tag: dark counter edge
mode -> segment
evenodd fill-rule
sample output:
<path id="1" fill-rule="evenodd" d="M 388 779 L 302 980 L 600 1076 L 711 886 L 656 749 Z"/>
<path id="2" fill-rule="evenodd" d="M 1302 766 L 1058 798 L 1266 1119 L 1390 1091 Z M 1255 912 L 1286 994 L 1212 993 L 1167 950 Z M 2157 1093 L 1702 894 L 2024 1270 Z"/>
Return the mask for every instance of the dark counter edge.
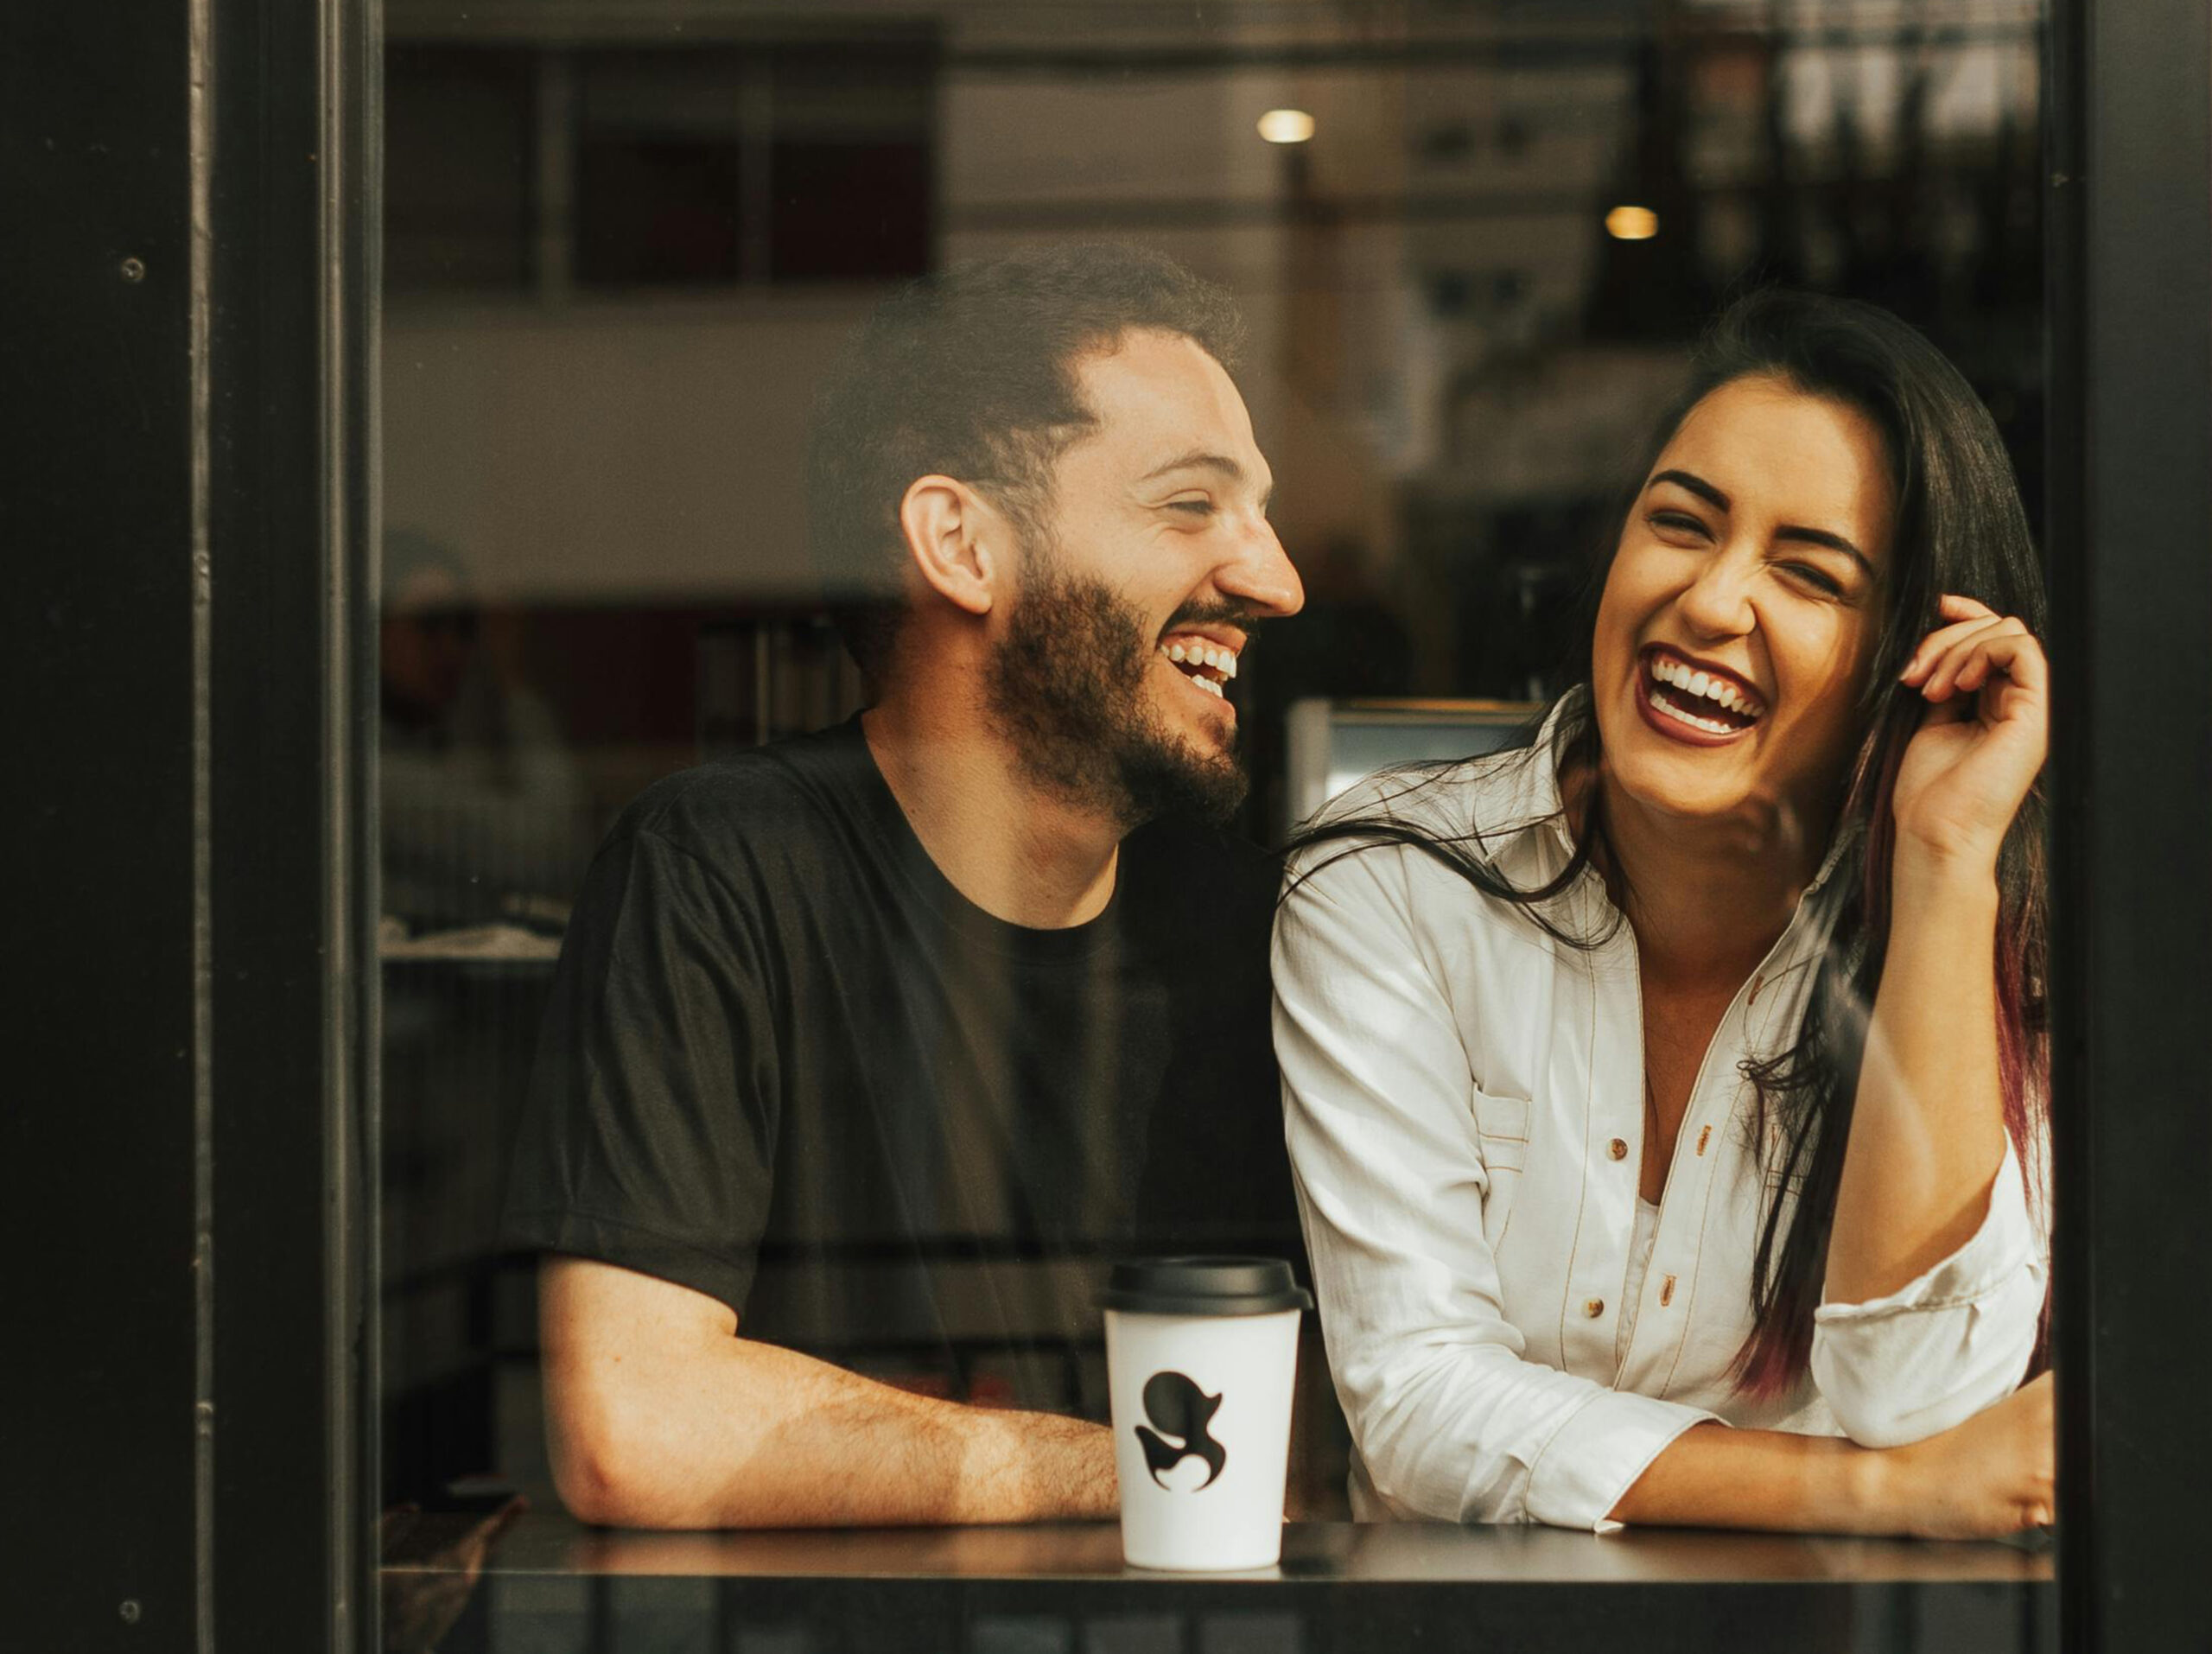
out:
<path id="1" fill-rule="evenodd" d="M 531 1512 L 505 1535 L 483 1563 L 486 1575 L 644 1579 L 717 1579 L 823 1585 L 846 1583 L 1222 1590 L 1307 1587 L 1448 1587 L 1469 1585 L 1675 1589 L 1684 1586 L 2044 1587 L 2056 1578 L 2054 1549 L 2037 1541 L 1964 1543 L 1647 1529 L 1601 1536 L 1546 1528 L 1326 1523 L 1288 1524 L 1281 1568 L 1249 1573 L 1170 1573 L 1130 1568 L 1120 1560 L 1118 1529 L 1110 1523 L 1052 1524 L 1019 1527 L 657 1533 L 589 1529 L 556 1512 Z M 428 1517 L 408 1555 L 385 1560 L 391 1575 L 452 1573 L 457 1565 L 439 1549 L 466 1533 L 469 1517 Z"/>
<path id="2" fill-rule="evenodd" d="M 660 1535 L 588 1530 L 556 1516 L 531 1516 L 496 1550 L 470 1613 L 478 1649 L 559 1630 L 575 1645 L 605 1654 L 687 1636 L 699 1647 L 734 1648 L 741 1628 L 791 1633 L 790 1646 L 880 1654 L 974 1654 L 1012 1648 L 1252 1649 L 1343 1654 L 1402 1647 L 1474 1654 L 1540 1649 L 1546 1654 L 1703 1654 L 1739 1649 L 1808 1654 L 1864 1654 L 1872 1647 L 1956 1654 L 2050 1654 L 2057 1645 L 2058 1600 L 2051 1554 L 2005 1544 L 1962 1545 L 1646 1530 L 1604 1536 L 1548 1529 L 1294 1524 L 1287 1530 L 1284 1567 L 1258 1574 L 1166 1574 L 1126 1568 L 1111 1523 L 1023 1528 Z M 450 1587 L 450 1568 L 398 1563 L 383 1576 L 388 1605 Z"/>

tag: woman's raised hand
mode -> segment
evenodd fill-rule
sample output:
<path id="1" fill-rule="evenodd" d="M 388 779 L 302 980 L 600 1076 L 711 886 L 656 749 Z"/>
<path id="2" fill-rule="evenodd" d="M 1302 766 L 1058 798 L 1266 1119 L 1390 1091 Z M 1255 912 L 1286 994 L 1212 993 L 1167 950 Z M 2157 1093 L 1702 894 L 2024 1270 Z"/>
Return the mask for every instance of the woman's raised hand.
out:
<path id="1" fill-rule="evenodd" d="M 1944 595 L 1938 608 L 1946 623 L 1923 639 L 1901 675 L 1903 684 L 1919 689 L 1927 703 L 1921 725 L 1908 747 L 1897 777 L 1894 809 L 1901 850 L 1925 851 L 1943 863 L 1993 870 L 2005 834 L 2044 764 L 2048 743 L 2050 671 L 2040 644 L 2020 620 L 2002 616 L 1970 597 Z"/>
<path id="2" fill-rule="evenodd" d="M 2051 1522 L 2055 1507 L 2055 1416 L 2051 1376 L 2046 1372 L 1996 1406 L 1935 1437 L 1885 1453 L 1902 1529 L 1919 1537 L 1962 1539 L 1999 1536 Z"/>

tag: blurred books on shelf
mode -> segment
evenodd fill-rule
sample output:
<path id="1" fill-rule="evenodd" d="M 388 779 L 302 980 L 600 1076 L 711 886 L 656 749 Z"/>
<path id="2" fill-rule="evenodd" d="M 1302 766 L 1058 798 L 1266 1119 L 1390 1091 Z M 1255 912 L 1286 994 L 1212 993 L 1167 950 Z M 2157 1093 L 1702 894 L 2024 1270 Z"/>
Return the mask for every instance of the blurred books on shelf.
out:
<path id="1" fill-rule="evenodd" d="M 828 615 L 816 611 L 702 622 L 697 641 L 698 735 L 701 758 L 705 760 L 838 723 L 861 709 L 864 694 L 860 673 Z"/>

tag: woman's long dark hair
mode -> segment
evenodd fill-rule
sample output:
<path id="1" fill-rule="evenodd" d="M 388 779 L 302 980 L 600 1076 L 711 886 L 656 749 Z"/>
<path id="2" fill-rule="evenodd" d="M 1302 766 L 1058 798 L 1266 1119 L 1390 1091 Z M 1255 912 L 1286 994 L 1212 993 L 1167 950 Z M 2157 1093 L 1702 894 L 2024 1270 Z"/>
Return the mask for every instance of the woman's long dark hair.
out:
<path id="1" fill-rule="evenodd" d="M 1806 1372 L 1870 1013 L 1881 979 L 1890 929 L 1894 787 L 1905 747 L 1920 724 L 1922 696 L 1897 681 L 1911 651 L 1938 623 L 1939 596 L 1960 593 L 2043 632 L 2044 582 L 2009 461 L 1992 418 L 1959 372 L 1920 334 L 1886 311 L 1855 302 L 1770 288 L 1737 300 L 1719 317 L 1695 351 L 1689 385 L 1660 425 L 1617 523 L 1624 520 L 1656 461 L 1692 408 L 1722 385 L 1764 376 L 1859 411 L 1882 432 L 1897 507 L 1884 611 L 1857 722 L 1863 733 L 1831 841 L 1853 844 L 1828 880 L 1839 915 L 1794 1044 L 1774 1056 L 1742 1065 L 1757 1093 L 1752 1138 L 1766 1167 L 1767 1186 L 1752 1282 L 1754 1326 L 1736 1363 L 1738 1391 L 1764 1398 L 1785 1395 Z M 1586 651 L 1611 552 L 1592 581 L 1575 705 L 1561 722 L 1553 761 L 1592 780 L 1573 856 L 1556 876 L 1536 887 L 1519 887 L 1490 865 L 1479 831 L 1440 832 L 1394 811 L 1324 819 L 1294 834 L 1287 854 L 1339 842 L 1343 856 L 1377 843 L 1405 846 L 1434 856 L 1486 895 L 1515 905 L 1558 941 L 1583 949 L 1600 945 L 1617 927 L 1591 936 L 1550 910 L 1592 865 L 1611 866 Z M 2045 810 L 2039 783 L 2015 818 L 2000 851 L 1995 989 L 2004 1121 L 2029 1167 L 2032 1199 L 2047 1105 Z"/>

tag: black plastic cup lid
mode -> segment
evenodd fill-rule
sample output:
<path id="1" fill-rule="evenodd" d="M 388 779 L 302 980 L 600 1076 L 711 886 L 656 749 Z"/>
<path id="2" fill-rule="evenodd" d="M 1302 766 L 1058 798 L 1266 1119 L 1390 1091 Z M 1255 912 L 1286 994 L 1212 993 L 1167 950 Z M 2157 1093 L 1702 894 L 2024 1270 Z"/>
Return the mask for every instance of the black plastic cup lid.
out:
<path id="1" fill-rule="evenodd" d="M 1101 1307 L 1126 1313 L 1208 1316 L 1247 1316 L 1313 1308 L 1312 1295 L 1297 1285 L 1290 1264 L 1280 1259 L 1238 1256 L 1185 1256 L 1128 1260 L 1114 1263 L 1099 1300 Z"/>

